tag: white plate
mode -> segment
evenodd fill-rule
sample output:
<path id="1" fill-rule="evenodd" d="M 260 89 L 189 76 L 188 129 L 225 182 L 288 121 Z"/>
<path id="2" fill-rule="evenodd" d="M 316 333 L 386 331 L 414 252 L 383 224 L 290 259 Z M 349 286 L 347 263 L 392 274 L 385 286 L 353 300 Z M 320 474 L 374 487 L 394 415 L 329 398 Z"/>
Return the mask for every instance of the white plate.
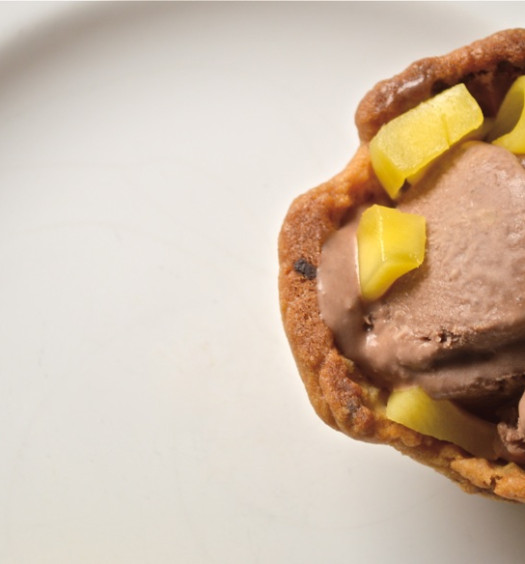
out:
<path id="1" fill-rule="evenodd" d="M 443 478 L 387 448 L 355 443 L 324 426 L 310 408 L 283 334 L 278 311 L 276 241 L 280 223 L 292 198 L 342 169 L 358 144 L 352 117 L 359 99 L 376 81 L 396 73 L 417 58 L 445 52 L 494 31 L 523 23 L 523 5 L 499 3 L 154 4 L 0 4 L 0 562 L 8 564 L 107 563 L 256 563 L 521 561 L 523 550 L 523 508 L 468 496 Z"/>

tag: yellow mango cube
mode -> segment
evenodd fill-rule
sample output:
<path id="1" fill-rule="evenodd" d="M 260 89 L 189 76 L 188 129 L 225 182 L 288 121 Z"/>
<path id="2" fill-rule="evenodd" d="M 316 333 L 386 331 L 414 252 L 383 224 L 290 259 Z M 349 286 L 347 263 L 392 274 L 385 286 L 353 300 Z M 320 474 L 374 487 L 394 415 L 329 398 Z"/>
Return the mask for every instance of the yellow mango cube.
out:
<path id="1" fill-rule="evenodd" d="M 521 154 L 525 153 L 525 76 L 520 76 L 513 84 L 507 93 L 501 105 L 491 130 L 488 137 L 495 145 L 501 146 L 516 154 Z"/>
<path id="2" fill-rule="evenodd" d="M 479 418 L 460 408 L 450 401 L 431 399 L 420 387 L 411 387 L 406 389 L 395 390 L 391 394 L 386 405 L 386 414 L 387 418 L 423 434 L 442 440 L 454 443 L 473 455 L 489 459 L 496 459 L 497 430 L 495 425 Z"/>
<path id="3" fill-rule="evenodd" d="M 395 209 L 375 204 L 364 211 L 360 219 L 357 231 L 357 243 L 358 269 L 361 294 L 366 300 L 375 300 L 385 293 L 392 284 L 401 276 L 421 265 L 424 259 L 426 240 L 426 222 L 424 217 L 414 214 L 405 213 Z"/>
<path id="4" fill-rule="evenodd" d="M 416 177 L 418 172 L 460 140 L 480 127 L 484 119 L 481 109 L 464 84 L 458 84 L 423 102 L 382 126 L 369 145 L 371 162 L 376 175 L 391 198 L 396 198 L 405 181 L 412 177 Z"/>

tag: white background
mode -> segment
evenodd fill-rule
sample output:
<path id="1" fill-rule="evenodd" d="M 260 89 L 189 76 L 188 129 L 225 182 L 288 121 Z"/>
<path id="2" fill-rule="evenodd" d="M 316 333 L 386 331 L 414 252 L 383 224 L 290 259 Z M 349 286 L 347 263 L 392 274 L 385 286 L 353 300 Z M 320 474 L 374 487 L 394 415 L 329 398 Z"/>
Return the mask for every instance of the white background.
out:
<path id="1" fill-rule="evenodd" d="M 525 507 L 468 496 L 447 480 L 386 447 L 356 443 L 323 425 L 311 409 L 284 337 L 278 310 L 276 240 L 290 200 L 341 170 L 358 146 L 353 116 L 357 103 L 375 82 L 400 71 L 416 58 L 443 53 L 502 28 L 525 25 L 525 9 L 521 3 L 447 3 L 220 4 L 0 4 L 0 564 L 334 563 L 389 562 L 522 562 L 525 548 Z"/>

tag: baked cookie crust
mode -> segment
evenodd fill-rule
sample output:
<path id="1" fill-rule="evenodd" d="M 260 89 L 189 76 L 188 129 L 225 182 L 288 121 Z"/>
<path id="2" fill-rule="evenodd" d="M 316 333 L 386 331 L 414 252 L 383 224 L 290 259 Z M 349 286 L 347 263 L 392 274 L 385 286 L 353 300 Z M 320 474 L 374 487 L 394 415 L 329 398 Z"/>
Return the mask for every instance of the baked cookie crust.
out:
<path id="1" fill-rule="evenodd" d="M 493 116 L 512 82 L 525 72 L 525 29 L 513 29 L 500 32 L 439 57 L 420 59 L 393 78 L 379 82 L 361 101 L 356 112 L 355 121 L 360 141 L 358 150 L 345 168 L 330 180 L 298 197 L 290 206 L 279 235 L 279 295 L 283 325 L 300 374 L 313 407 L 325 423 L 355 439 L 375 443 L 386 444 L 445 475 L 470 493 L 479 493 L 497 499 L 525 502 L 525 469 L 513 463 L 495 463 L 470 455 L 457 446 L 421 434 L 387 419 L 384 414 L 388 392 L 377 387 L 351 360 L 342 356 L 335 344 L 333 334 L 321 318 L 318 302 L 316 272 L 324 242 L 341 224 L 351 209 L 368 201 L 382 201 L 384 193 L 371 167 L 368 144 L 383 124 L 441 91 L 462 82 L 477 100 L 486 116 Z"/>

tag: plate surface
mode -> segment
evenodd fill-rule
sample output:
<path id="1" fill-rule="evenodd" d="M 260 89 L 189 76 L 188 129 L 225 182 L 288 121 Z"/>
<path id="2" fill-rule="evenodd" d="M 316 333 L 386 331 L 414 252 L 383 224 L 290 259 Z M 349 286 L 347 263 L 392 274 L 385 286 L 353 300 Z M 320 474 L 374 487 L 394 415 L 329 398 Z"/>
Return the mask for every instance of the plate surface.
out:
<path id="1" fill-rule="evenodd" d="M 346 164 L 358 145 L 352 116 L 359 100 L 375 82 L 398 72 L 415 59 L 440 54 L 501 29 L 525 23 L 521 3 L 234 3 L 0 4 L 0 452 L 0 562 L 7 564 L 106 563 L 145 564 L 251 562 L 281 564 L 329 562 L 518 562 L 523 557 L 525 508 L 468 496 L 440 476 L 387 448 L 355 443 L 322 425 L 309 405 L 282 331 L 278 310 L 276 239 L 286 209 L 295 196 L 331 177 Z"/>

